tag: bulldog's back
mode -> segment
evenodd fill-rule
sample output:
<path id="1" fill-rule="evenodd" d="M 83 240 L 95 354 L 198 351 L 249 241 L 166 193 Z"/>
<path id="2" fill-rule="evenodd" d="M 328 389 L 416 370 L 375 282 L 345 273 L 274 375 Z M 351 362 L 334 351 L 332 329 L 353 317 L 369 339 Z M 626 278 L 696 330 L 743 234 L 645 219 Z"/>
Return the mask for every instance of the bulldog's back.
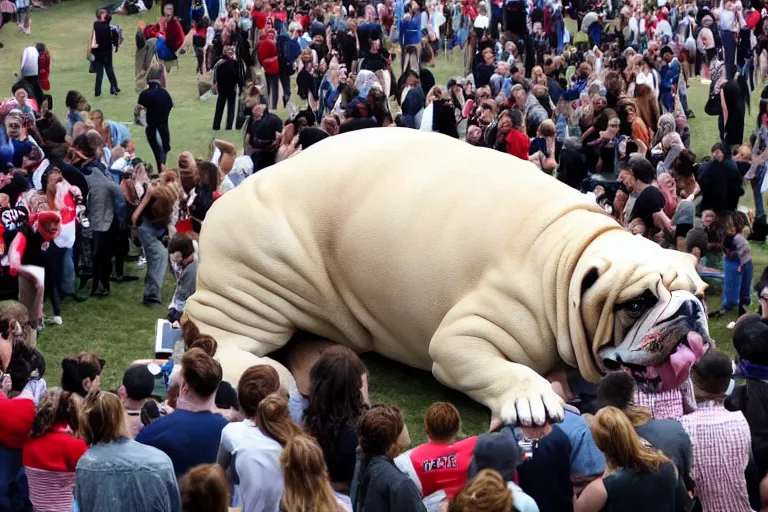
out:
<path id="1" fill-rule="evenodd" d="M 430 368 L 428 343 L 446 312 L 473 288 L 488 270 L 511 264 L 523 270 L 537 267 L 529 252 L 544 230 L 569 211 L 594 212 L 596 229 L 604 227 L 607 217 L 581 194 L 549 177 L 531 164 L 494 150 L 477 148 L 446 136 L 406 129 L 389 128 L 364 130 L 328 138 L 294 157 L 253 176 L 215 203 L 204 223 L 200 241 L 201 255 L 196 294 L 189 300 L 188 311 L 193 317 L 205 316 L 209 323 L 225 323 L 224 331 L 235 331 L 267 289 L 270 296 L 266 299 L 277 323 L 285 322 L 361 350 L 372 350 L 415 367 Z M 203 306 L 224 310 L 224 315 L 197 315 Z M 590 222 L 580 228 L 589 239 Z"/>

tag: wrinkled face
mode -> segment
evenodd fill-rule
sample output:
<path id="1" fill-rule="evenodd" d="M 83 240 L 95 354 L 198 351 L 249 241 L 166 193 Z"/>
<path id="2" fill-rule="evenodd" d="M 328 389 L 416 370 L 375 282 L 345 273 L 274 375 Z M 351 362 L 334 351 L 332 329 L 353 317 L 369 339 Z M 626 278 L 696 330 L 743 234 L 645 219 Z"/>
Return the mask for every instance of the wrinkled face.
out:
<path id="1" fill-rule="evenodd" d="M 597 350 L 598 357 L 605 370 L 621 370 L 633 376 L 641 390 L 647 393 L 656 393 L 667 390 L 678 389 L 690 376 L 690 369 L 712 345 L 707 324 L 706 309 L 700 299 L 694 295 L 695 285 L 691 279 L 689 286 L 680 286 L 681 279 L 679 275 L 672 291 L 661 281 L 652 289 L 648 288 L 632 298 L 619 301 L 614 307 L 614 340 Z"/>

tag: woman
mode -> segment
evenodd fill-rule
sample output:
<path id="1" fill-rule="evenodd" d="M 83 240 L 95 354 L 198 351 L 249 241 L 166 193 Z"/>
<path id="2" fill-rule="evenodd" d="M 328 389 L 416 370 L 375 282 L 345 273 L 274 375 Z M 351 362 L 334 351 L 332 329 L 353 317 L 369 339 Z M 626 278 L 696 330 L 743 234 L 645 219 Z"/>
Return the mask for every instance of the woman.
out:
<path id="1" fill-rule="evenodd" d="M 673 163 L 677 157 L 685 148 L 685 147 L 680 136 L 676 131 L 665 135 L 661 142 L 661 150 L 662 148 L 661 160 L 657 167 L 657 171 L 660 173 L 671 171 Z"/>
<path id="2" fill-rule="evenodd" d="M 721 112 L 719 118 L 720 139 L 733 150 L 740 146 L 744 140 L 744 124 L 746 103 L 744 98 L 749 96 L 742 93 L 742 86 L 741 82 L 746 79 L 738 75 L 729 81 L 723 80 L 723 84 L 720 90 L 720 96 Z"/>
<path id="3" fill-rule="evenodd" d="M 225 473 L 219 464 L 204 464 L 193 468 L 179 481 L 181 496 L 182 508 L 183 512 L 229 512 L 230 494 Z"/>
<path id="4" fill-rule="evenodd" d="M 133 226 L 138 228 L 138 234 L 147 262 L 147 272 L 144 284 L 143 304 L 149 306 L 156 304 L 163 304 L 162 297 L 162 285 L 168 261 L 168 252 L 161 239 L 167 234 L 167 229 L 171 221 L 172 213 L 180 195 L 172 183 L 152 183 L 131 217 Z"/>
<path id="5" fill-rule="evenodd" d="M 646 148 L 650 147 L 651 141 L 651 133 L 648 127 L 642 117 L 638 115 L 636 101 L 629 98 L 622 98 L 618 104 L 619 114 L 622 119 L 622 127 L 627 126 L 627 134 L 622 129 L 622 133 L 628 135 L 633 139 L 642 143 Z"/>
<path id="6" fill-rule="evenodd" d="M 595 167 L 595 172 L 600 173 L 616 173 L 616 165 L 618 161 L 618 143 L 617 139 L 620 129 L 620 120 L 617 114 L 611 109 L 605 109 L 604 114 L 608 120 L 606 128 L 599 132 L 599 137 L 588 145 L 592 150 L 596 152 L 597 160 Z"/>
<path id="7" fill-rule="evenodd" d="M 82 352 L 75 356 L 67 356 L 62 361 L 62 367 L 61 386 L 63 390 L 84 397 L 91 390 L 99 389 L 100 385 L 100 376 L 106 361 L 98 357 L 97 353 L 91 352 Z"/>
<path id="8" fill-rule="evenodd" d="M 446 507 L 447 512 L 507 512 L 518 509 L 513 508 L 513 499 L 512 492 L 508 489 L 505 481 L 499 473 L 491 469 L 484 469 L 463 488 L 450 502 Z"/>
<path id="9" fill-rule="evenodd" d="M 659 106 L 658 101 L 652 90 L 646 84 L 638 84 L 635 90 L 635 94 L 637 109 L 637 113 L 642 119 L 650 131 L 654 131 L 657 127 L 660 116 Z"/>
<path id="10" fill-rule="evenodd" d="M 50 167 L 43 172 L 41 179 L 41 190 L 29 200 L 29 209 L 31 214 L 37 214 L 43 211 L 54 211 L 60 213 L 62 220 L 62 227 L 58 236 L 41 251 L 41 256 L 45 273 L 45 290 L 50 298 L 54 316 L 51 320 L 52 325 L 62 325 L 61 308 L 61 290 L 63 271 L 67 250 L 74 246 L 75 238 L 75 209 L 77 201 L 74 194 L 81 195 L 64 181 L 61 171 L 54 167 Z"/>
<path id="11" fill-rule="evenodd" d="M 167 512 L 182 512 L 181 503 L 176 476 L 170 458 L 158 449 L 131 440 L 125 420 L 125 411 L 117 395 L 96 389 L 87 395 L 82 406 L 80 435 L 89 447 L 77 463 L 74 496 L 79 512 L 134 512 L 140 510 L 147 510 Z"/>
<path id="12" fill-rule="evenodd" d="M 676 131 L 676 123 L 673 115 L 668 113 L 658 117 L 657 128 L 651 141 L 649 148 L 658 152 L 661 148 L 662 139 L 669 134 Z"/>
<path id="13" fill-rule="evenodd" d="M 285 482 L 285 487 L 281 503 L 281 510 L 299 512 L 351 512 L 351 508 L 333 494 L 321 448 L 312 437 L 305 435 L 299 435 L 288 441 L 280 457 L 280 462 Z"/>
<path id="14" fill-rule="evenodd" d="M 30 500 L 35 510 L 51 512 L 71 512 L 73 504 L 73 491 L 75 484 L 75 472 L 78 461 L 88 448 L 85 442 L 76 436 L 79 429 L 79 398 L 70 392 L 54 388 L 48 392 L 38 405 L 34 422 L 28 439 L 23 447 L 23 463 L 29 487 Z"/>
<path id="15" fill-rule="evenodd" d="M 606 464 L 606 471 L 605 475 L 589 484 L 577 500 L 575 512 L 621 511 L 625 512 L 642 511 L 675 512 L 679 510 L 682 496 L 687 494 L 678 479 L 675 467 L 668 458 L 656 450 L 646 447 L 635 432 L 629 419 L 616 407 L 606 407 L 598 412 L 591 427 L 592 435 L 597 446 L 605 454 Z"/>
<path id="16" fill-rule="evenodd" d="M 283 447 L 289 438 L 299 434 L 301 430 L 290 418 L 286 401 L 272 394 L 279 391 L 279 378 L 277 372 L 269 366 L 253 366 L 246 370 L 238 383 L 238 400 L 246 418 L 243 422 L 231 423 L 223 428 L 217 461 L 226 471 L 233 465 L 233 480 L 239 481 L 243 510 L 277 511 L 283 491 L 283 480 L 280 470 L 279 458 Z"/>
<path id="17" fill-rule="evenodd" d="M 349 493 L 355 467 L 358 442 L 355 426 L 367 408 L 368 396 L 368 372 L 362 361 L 350 348 L 335 346 L 325 351 L 310 370 L 309 404 L 304 413 L 303 421 L 305 430 L 317 439 L 324 455 L 332 485 L 337 492 Z"/>
<path id="18" fill-rule="evenodd" d="M 556 129 L 553 121 L 548 119 L 540 124 L 537 130 L 537 137 L 532 140 L 529 151 L 529 161 L 533 162 L 542 170 L 550 174 L 557 169 L 558 165 L 556 158 L 556 146 L 555 142 L 556 134 Z"/>
<path id="19" fill-rule="evenodd" d="M 279 78 L 280 71 L 279 60 L 276 43 L 276 37 L 274 29 L 269 29 L 266 33 L 260 36 L 257 51 L 259 61 L 263 69 L 267 87 L 267 95 L 270 101 L 270 110 L 277 110 L 280 83 Z M 285 95 L 290 93 L 284 91 Z"/>

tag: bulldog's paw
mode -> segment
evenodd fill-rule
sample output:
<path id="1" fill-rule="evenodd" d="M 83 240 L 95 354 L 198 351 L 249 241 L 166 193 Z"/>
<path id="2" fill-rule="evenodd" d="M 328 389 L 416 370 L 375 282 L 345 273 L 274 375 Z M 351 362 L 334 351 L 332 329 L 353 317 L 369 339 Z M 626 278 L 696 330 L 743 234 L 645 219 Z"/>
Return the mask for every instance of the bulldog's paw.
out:
<path id="1" fill-rule="evenodd" d="M 501 400 L 501 406 L 499 410 L 499 417 L 505 425 L 541 426 L 547 423 L 554 423 L 562 421 L 564 417 L 563 401 L 552 389 L 550 384 L 542 378 L 540 382 L 528 382 L 524 385 L 511 390 L 504 394 Z"/>

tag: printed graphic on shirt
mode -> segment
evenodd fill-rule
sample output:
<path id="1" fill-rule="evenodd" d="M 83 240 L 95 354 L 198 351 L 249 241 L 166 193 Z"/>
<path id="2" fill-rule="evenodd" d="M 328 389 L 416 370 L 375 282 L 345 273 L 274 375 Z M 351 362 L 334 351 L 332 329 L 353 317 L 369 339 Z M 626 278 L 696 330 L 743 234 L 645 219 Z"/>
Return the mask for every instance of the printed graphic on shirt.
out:
<path id="1" fill-rule="evenodd" d="M 456 469 L 458 466 L 455 452 L 452 454 L 446 455 L 439 457 L 423 461 L 422 465 L 423 467 L 423 471 L 426 472 L 445 469 Z"/>

